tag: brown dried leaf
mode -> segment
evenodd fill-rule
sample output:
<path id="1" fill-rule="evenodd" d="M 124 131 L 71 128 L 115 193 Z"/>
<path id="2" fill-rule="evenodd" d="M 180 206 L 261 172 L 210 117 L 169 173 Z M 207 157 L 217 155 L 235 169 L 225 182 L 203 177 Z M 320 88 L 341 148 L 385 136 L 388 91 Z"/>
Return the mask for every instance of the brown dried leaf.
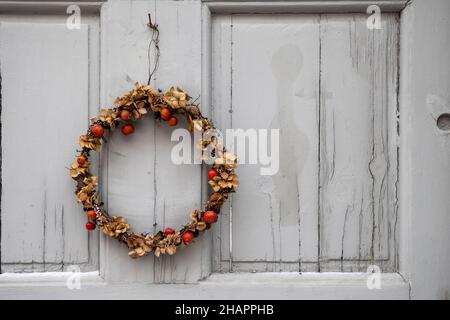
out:
<path id="1" fill-rule="evenodd" d="M 169 255 L 174 255 L 176 252 L 176 246 L 174 245 L 169 245 L 166 249 L 166 253 Z"/>
<path id="2" fill-rule="evenodd" d="M 99 138 L 91 136 L 92 135 L 81 135 L 79 141 L 81 147 L 92 150 L 99 151 L 101 146 L 101 143 Z"/>
<path id="3" fill-rule="evenodd" d="M 196 228 L 197 230 L 202 231 L 206 229 L 207 225 L 205 222 L 201 221 L 197 223 Z"/>
<path id="4" fill-rule="evenodd" d="M 80 165 L 76 162 L 72 163 L 70 169 L 69 167 L 70 174 L 72 178 L 76 178 L 82 175 L 85 175 L 90 167 L 90 163 L 86 161 L 85 164 L 81 165 Z"/>

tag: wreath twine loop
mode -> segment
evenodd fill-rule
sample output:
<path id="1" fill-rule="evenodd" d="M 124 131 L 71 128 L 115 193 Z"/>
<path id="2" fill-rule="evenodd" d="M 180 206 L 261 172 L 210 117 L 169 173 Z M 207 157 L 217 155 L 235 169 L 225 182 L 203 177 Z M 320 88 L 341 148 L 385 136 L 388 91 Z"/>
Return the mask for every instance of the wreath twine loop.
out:
<path id="1" fill-rule="evenodd" d="M 213 136 L 206 138 L 205 132 L 215 128 L 212 122 L 202 115 L 198 106 L 191 103 L 191 97 L 181 89 L 172 87 L 164 94 L 154 90 L 149 86 L 136 83 L 135 88 L 125 95 L 116 99 L 114 108 L 102 109 L 99 115 L 91 119 L 91 124 L 86 134 L 80 136 L 79 142 L 82 149 L 78 155 L 77 161 L 70 166 L 70 175 L 77 183 L 75 193 L 78 201 L 82 204 L 89 220 L 85 227 L 91 231 L 97 226 L 107 235 L 127 245 L 130 250 L 128 255 L 133 258 L 144 256 L 152 251 L 158 257 L 162 254 L 172 255 L 176 253 L 177 247 L 188 244 L 202 232 L 210 228 L 211 224 L 215 222 L 224 202 L 239 184 L 237 175 L 235 171 L 238 163 L 237 155 L 227 152 L 223 145 Z M 204 161 L 207 157 L 205 152 L 215 154 L 215 159 L 211 169 L 208 173 L 209 181 L 213 191 L 207 202 L 204 210 L 196 209 L 190 215 L 191 221 L 181 227 L 178 231 L 168 228 L 153 235 L 149 233 L 134 233 L 126 218 L 116 215 L 110 216 L 103 207 L 96 189 L 98 185 L 98 177 L 93 175 L 90 171 L 91 164 L 89 158 L 91 151 L 100 151 L 102 140 L 106 141 L 104 134 L 105 130 L 112 131 L 122 124 L 122 133 L 126 135 L 134 132 L 134 126 L 130 123 L 138 120 L 152 111 L 156 121 L 166 121 L 170 125 L 178 124 L 174 115 L 182 115 L 186 117 L 191 132 L 197 131 L 201 132 L 202 136 L 199 146 Z"/>
<path id="2" fill-rule="evenodd" d="M 149 12 L 148 17 L 149 21 L 147 25 L 151 30 L 152 31 L 152 35 L 151 39 L 149 43 L 148 49 L 149 75 L 147 83 L 148 85 L 151 83 L 151 79 L 154 74 L 158 68 L 159 64 L 160 51 L 159 44 L 159 31 L 158 26 L 157 24 L 152 22 L 151 15 Z M 155 47 L 156 53 L 155 62 L 152 70 L 151 65 L 151 49 L 152 43 Z"/>

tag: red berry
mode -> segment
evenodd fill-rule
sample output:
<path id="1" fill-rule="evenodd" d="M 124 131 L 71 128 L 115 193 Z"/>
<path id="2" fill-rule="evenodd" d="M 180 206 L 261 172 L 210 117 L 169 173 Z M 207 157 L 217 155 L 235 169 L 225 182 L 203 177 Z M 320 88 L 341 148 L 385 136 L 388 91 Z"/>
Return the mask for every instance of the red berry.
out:
<path id="1" fill-rule="evenodd" d="M 213 211 L 206 211 L 203 216 L 203 220 L 208 224 L 210 224 L 216 222 L 218 218 L 218 215 Z"/>
<path id="2" fill-rule="evenodd" d="M 175 230 L 171 228 L 167 228 L 164 230 L 164 234 L 168 235 L 173 234 L 175 234 Z"/>
<path id="3" fill-rule="evenodd" d="M 131 113 L 127 110 L 122 110 L 120 114 L 120 118 L 124 121 L 126 121 L 130 120 Z"/>
<path id="4" fill-rule="evenodd" d="M 172 116 L 168 121 L 169 126 L 176 126 L 178 122 L 176 117 Z"/>
<path id="5" fill-rule="evenodd" d="M 94 210 L 90 210 L 86 212 L 86 214 L 90 219 L 95 220 L 97 219 L 97 216 Z"/>
<path id="6" fill-rule="evenodd" d="M 97 137 L 102 137 L 104 134 L 104 128 L 100 124 L 96 124 L 92 126 L 90 130 L 93 135 Z"/>
<path id="7" fill-rule="evenodd" d="M 161 118 L 167 121 L 171 118 L 172 114 L 172 112 L 170 108 L 164 107 L 166 108 L 162 108 L 160 111 Z"/>
<path id="8" fill-rule="evenodd" d="M 84 155 L 80 155 L 77 160 L 77 162 L 80 166 L 81 165 L 85 164 L 86 160 L 86 157 Z"/>
<path id="9" fill-rule="evenodd" d="M 194 234 L 190 231 L 186 231 L 182 236 L 182 239 L 185 245 L 188 245 L 191 241 L 192 243 L 193 237 L 194 239 Z"/>
<path id="10" fill-rule="evenodd" d="M 85 226 L 87 230 L 91 230 L 90 231 L 95 229 L 96 227 L 96 226 L 93 222 L 89 221 L 90 222 L 87 222 Z"/>
<path id="11" fill-rule="evenodd" d="M 132 134 L 135 130 L 134 126 L 131 124 L 126 124 L 122 127 L 121 131 L 123 135 L 124 134 L 126 136 Z"/>
<path id="12" fill-rule="evenodd" d="M 214 169 L 212 169 L 208 171 L 208 176 L 209 180 L 211 180 L 218 175 L 218 172 Z"/>

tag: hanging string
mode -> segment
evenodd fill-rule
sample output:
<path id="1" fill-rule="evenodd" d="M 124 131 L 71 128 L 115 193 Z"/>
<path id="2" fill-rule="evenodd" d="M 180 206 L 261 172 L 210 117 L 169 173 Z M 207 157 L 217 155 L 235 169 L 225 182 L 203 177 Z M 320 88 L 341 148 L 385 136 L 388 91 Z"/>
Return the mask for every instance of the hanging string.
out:
<path id="1" fill-rule="evenodd" d="M 148 15 L 149 19 L 148 27 L 152 30 L 152 35 L 148 48 L 148 61 L 149 75 L 147 84 L 149 85 L 151 81 L 152 76 L 154 75 L 159 65 L 160 50 L 159 47 L 159 31 L 158 26 L 156 23 L 152 23 L 151 16 L 150 12 Z M 155 62 L 153 67 L 152 69 L 151 56 L 151 48 L 153 44 L 154 46 L 156 51 L 155 56 Z"/>

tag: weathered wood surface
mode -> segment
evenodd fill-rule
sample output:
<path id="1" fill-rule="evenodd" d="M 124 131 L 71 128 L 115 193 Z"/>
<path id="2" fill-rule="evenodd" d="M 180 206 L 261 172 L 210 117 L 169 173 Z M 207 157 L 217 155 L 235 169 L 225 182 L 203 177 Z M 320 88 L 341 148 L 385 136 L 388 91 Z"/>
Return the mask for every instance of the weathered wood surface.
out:
<path id="1" fill-rule="evenodd" d="M 119 299 L 184 300 L 188 297 L 199 299 L 214 299 L 227 300 L 246 299 L 251 298 L 257 300 L 299 299 L 408 299 L 409 295 L 409 285 L 398 273 L 381 274 L 382 287 L 378 290 L 369 290 L 366 285 L 368 274 L 362 273 L 305 273 L 300 275 L 296 273 L 232 273 L 224 274 L 216 273 L 196 284 L 147 284 L 133 283 L 107 284 L 96 272 L 82 273 L 80 280 L 80 290 L 67 290 L 66 281 L 72 274 L 58 272 L 41 274 L 6 274 L 0 275 L 0 298 L 7 300 L 14 299 L 67 299 Z"/>
<path id="2" fill-rule="evenodd" d="M 66 29 L 65 17 L 43 19 L 35 18 L 24 19 L 12 16 L 2 16 L 0 26 L 0 55 L 2 86 L 2 190 L 1 213 L 1 272 L 60 271 L 73 264 L 81 265 L 82 270 L 97 269 L 98 236 L 86 233 L 84 226 L 86 220 L 73 195 L 74 186 L 66 169 L 75 158 L 79 134 L 86 130 L 91 106 L 98 103 L 97 85 L 89 83 L 98 79 L 95 74 L 97 63 L 95 62 L 97 49 L 94 43 L 98 29 L 92 19 L 90 26 L 83 24 L 79 30 Z"/>
<path id="3" fill-rule="evenodd" d="M 243 165 L 239 170 L 241 184 L 237 194 L 233 196 L 233 237 L 232 260 L 239 263 L 232 264 L 237 272 L 245 262 L 251 262 L 248 267 L 260 271 L 299 270 L 300 245 L 303 240 L 307 242 L 313 239 L 314 235 L 307 237 L 310 230 L 316 227 L 317 221 L 311 220 L 317 211 L 316 195 L 318 178 L 317 161 L 318 136 L 317 117 L 315 105 L 317 92 L 314 87 L 318 84 L 319 44 L 317 17 L 307 16 L 287 16 L 280 20 L 279 17 L 261 16 L 250 17 L 244 16 L 222 17 L 216 20 L 213 33 L 215 53 L 221 61 L 214 61 L 213 104 L 213 118 L 220 121 L 222 128 L 263 129 L 278 129 L 281 123 L 286 124 L 280 133 L 281 144 L 280 149 L 280 175 L 275 179 L 269 176 L 260 176 L 260 165 Z M 220 236 L 222 245 L 222 260 L 227 260 L 229 249 L 227 238 L 229 231 L 225 218 L 220 222 L 225 232 Z M 318 251 L 306 243 L 304 255 L 316 260 Z M 300 42 L 308 43 L 308 50 L 301 46 Z M 306 219 L 304 224 L 298 223 L 303 215 Z M 224 97 L 228 89 L 232 96 Z M 299 211 L 299 200 L 304 204 Z M 311 79 L 305 86 L 306 79 Z M 300 233 L 300 226 L 305 227 Z M 301 199 L 297 197 L 300 191 Z"/>
<path id="4" fill-rule="evenodd" d="M 134 85 L 135 81 L 146 82 L 148 77 L 148 67 L 147 50 L 151 33 L 147 25 L 149 12 L 161 31 L 161 57 L 158 70 L 152 82 L 158 89 L 167 90 L 173 85 L 181 87 L 195 98 L 199 96 L 201 89 L 201 7 L 200 1 L 110 1 L 102 8 L 102 43 L 104 43 L 102 61 L 102 105 L 111 105 L 116 97 L 128 92 Z M 136 125 L 136 133 L 128 138 L 119 133 L 109 139 L 108 147 L 103 150 L 104 197 L 111 214 L 118 213 L 128 218 L 131 224 L 139 231 L 153 232 L 167 227 L 178 228 L 190 220 L 190 214 L 194 209 L 202 207 L 202 190 L 201 167 L 197 165 L 174 165 L 170 157 L 172 147 L 177 143 L 170 141 L 172 129 L 165 123 L 155 123 L 151 115 Z M 186 249 L 180 249 L 175 256 L 165 256 L 156 258 L 152 255 L 134 261 L 127 256 L 127 249 L 110 239 L 103 239 L 101 248 L 102 256 L 103 273 L 109 281 L 172 283 L 194 282 L 210 273 L 211 257 L 210 235 L 204 234 Z"/>
<path id="5" fill-rule="evenodd" d="M 385 271 L 395 271 L 397 228 L 397 142 L 397 99 L 398 15 L 383 14 L 381 29 L 368 29 L 366 25 L 367 15 L 323 15 L 321 19 L 321 74 L 320 121 L 321 125 L 320 150 L 320 202 L 319 215 L 320 237 L 320 271 L 364 271 L 368 264 L 377 264 Z"/>
<path id="6" fill-rule="evenodd" d="M 231 71 L 231 60 L 229 54 L 222 54 L 231 52 L 231 30 L 229 26 L 231 25 L 231 16 L 213 16 L 212 25 L 211 43 L 212 59 L 212 84 L 211 89 L 212 95 L 211 112 L 211 116 L 218 129 L 222 131 L 231 126 Z M 230 201 L 227 201 L 222 208 L 220 218 L 213 229 L 213 245 L 214 255 L 213 264 L 214 270 L 222 272 L 230 271 L 231 266 L 225 262 L 232 260 L 231 253 L 232 245 L 230 235 Z"/>
<path id="7" fill-rule="evenodd" d="M 401 37 L 400 100 L 401 122 L 401 163 L 400 170 L 401 192 L 400 196 L 401 222 L 401 258 L 400 271 L 411 280 L 411 296 L 415 299 L 450 299 L 450 209 L 450 139 L 449 130 L 439 130 L 436 122 L 441 114 L 450 113 L 450 65 L 448 57 L 450 50 L 450 2 L 445 0 L 428 1 L 415 0 L 402 12 Z"/>
<path id="8" fill-rule="evenodd" d="M 399 193 L 401 217 L 397 218 L 396 136 L 392 129 L 396 127 L 395 69 L 398 31 L 397 17 L 384 14 L 383 30 L 369 30 L 364 27 L 363 15 L 356 19 L 327 15 L 300 16 L 319 37 L 319 66 L 314 58 L 307 67 L 319 69 L 320 91 L 283 98 L 315 100 L 314 108 L 293 119 L 299 125 L 314 113 L 319 117 L 301 128 L 317 128 L 317 159 L 321 159 L 320 168 L 308 170 L 308 175 L 318 174 L 317 195 L 305 197 L 310 205 L 317 203 L 318 210 L 304 211 L 300 200 L 299 230 L 287 250 L 271 245 L 284 243 L 279 231 L 262 233 L 263 242 L 249 241 L 245 223 L 237 222 L 250 210 L 234 209 L 233 246 L 230 253 L 230 218 L 226 207 L 214 235 L 214 270 L 227 271 L 231 255 L 234 270 L 336 270 L 363 270 L 372 259 L 386 271 L 395 271 L 400 260 L 400 272 L 411 281 L 411 298 L 449 298 L 449 217 L 448 132 L 437 128 L 436 121 L 441 114 L 450 112 L 448 61 L 450 20 L 448 0 L 413 0 L 402 13 L 400 87 L 401 134 L 400 167 L 401 188 Z M 64 168 L 73 159 L 77 136 L 87 128 L 87 118 L 98 111 L 98 25 L 92 17 L 84 16 L 90 27 L 71 33 L 65 27 L 64 4 L 0 3 L 0 59 L 2 82 L 2 133 L 1 272 L 40 271 L 59 271 L 69 264 L 80 264 L 84 270 L 96 269 L 97 237 L 93 232 L 88 240 L 82 227 L 85 221 L 73 199 L 73 187 Z M 164 30 L 171 29 L 170 33 L 162 36 L 162 46 L 167 48 L 164 72 L 156 77 L 163 89 L 175 81 L 195 93 L 199 93 L 200 73 L 200 12 L 198 1 L 111 1 L 104 11 L 104 40 L 103 106 L 110 105 L 113 99 L 129 89 L 134 80 L 145 81 L 146 75 L 146 46 L 149 34 L 145 26 L 147 12 L 152 12 Z M 117 170 L 104 177 L 104 194 L 114 185 L 109 204 L 132 218 L 138 228 L 152 227 L 153 221 L 164 224 L 164 207 L 186 204 L 188 211 L 201 201 L 197 192 L 191 204 L 175 197 L 175 204 L 168 204 L 157 195 L 180 191 L 175 183 L 153 187 L 152 164 L 158 165 L 168 148 L 155 142 L 154 133 L 163 142 L 169 141 L 165 129 L 156 130 L 151 123 L 132 137 L 142 148 L 131 150 L 119 136 L 103 152 L 102 163 L 115 162 L 121 150 L 138 162 L 120 164 L 141 186 L 125 196 L 131 176 Z M 22 298 L 107 296 L 114 299 L 129 291 L 128 297 L 169 297 L 198 289 L 198 296 L 235 298 L 237 293 L 269 298 L 293 293 L 292 278 L 285 284 L 277 274 L 275 286 L 269 286 L 270 279 L 222 278 L 227 283 L 218 290 L 216 274 L 205 287 L 128 285 L 86 287 L 77 292 L 68 291 L 63 283 L 58 288 L 11 280 L 10 275 L 5 275 L 11 286 L 1 282 L 0 296 Z M 132 266 L 125 256 L 124 249 L 107 239 L 101 246 L 101 271 L 110 281 L 189 282 L 209 274 L 210 240 L 206 237 L 185 253 L 184 259 L 159 262 L 149 258 Z M 231 52 L 242 54 L 246 35 L 233 34 L 238 43 L 231 45 L 231 16 L 220 16 L 213 23 L 213 118 L 226 127 L 239 117 L 238 111 L 247 117 L 250 112 L 236 105 L 238 97 L 231 98 Z M 294 296 L 310 298 L 369 297 L 362 282 L 355 288 L 347 278 L 333 282 L 326 273 L 298 285 L 302 287 Z M 282 39 L 290 39 L 301 24 L 286 22 L 285 34 L 271 35 L 257 60 Z M 245 5 L 250 11 L 292 12 L 287 3 L 254 3 Z M 408 297 L 408 285 L 395 278 L 392 295 L 374 289 L 370 294 L 383 297 Z M 242 25 L 232 28 L 249 31 L 261 48 L 262 36 L 246 24 L 246 16 L 235 17 Z M 296 9 L 331 10 L 319 1 L 300 2 Z M 257 125 L 276 112 L 267 107 L 251 114 Z M 176 169 L 160 170 L 164 183 L 175 176 Z M 261 230 L 267 227 L 267 206 L 261 205 Z M 294 45 L 316 49 L 316 40 L 303 34 L 300 38 L 314 42 Z M 253 87 L 269 81 L 275 89 L 277 80 L 271 75 L 272 79 L 257 79 Z M 401 255 L 396 259 L 398 240 L 397 226 L 401 226 Z M 392 7 L 402 7 L 406 1 L 382 1 Z M 242 75 L 251 80 L 254 57 L 248 57 L 250 74 Z M 260 73 L 267 76 L 272 65 L 269 61 Z M 30 7 L 45 15 L 26 15 Z M 174 58 L 184 62 L 192 60 L 193 64 L 175 65 Z M 274 93 L 258 90 L 258 99 Z M 252 259 L 236 260 L 233 256 L 244 258 L 246 249 Z M 279 28 L 285 18 L 279 17 L 273 28 Z M 234 12 L 243 8 L 234 4 L 227 7 Z M 262 195 L 251 195 L 256 199 L 264 199 L 270 188 Z M 347 10 L 336 0 L 335 10 Z M 346 5 L 355 7 L 355 1 L 344 1 Z M 224 5 L 216 5 L 213 10 L 224 10 Z M 69 123 L 60 121 L 73 114 Z M 314 140 L 313 132 L 307 132 L 308 139 Z M 46 15 L 48 7 L 57 15 Z M 177 222 L 177 214 L 166 219 Z M 52 93 L 64 93 L 65 100 Z M 136 168 L 136 163 L 151 173 Z M 328 288 L 318 286 L 324 280 Z M 364 11 L 363 0 L 357 4 Z M 155 150 L 162 152 L 152 158 Z M 149 195 L 146 201 L 141 192 Z M 310 77 L 317 82 L 317 74 Z"/>
<path id="9" fill-rule="evenodd" d="M 394 14 L 384 14 L 381 30 L 371 30 L 366 27 L 366 15 L 342 15 L 216 16 L 213 21 L 213 97 L 212 116 L 225 128 L 280 128 L 280 170 L 276 176 L 260 176 L 258 165 L 242 165 L 239 169 L 241 185 L 237 194 L 233 196 L 233 215 L 230 224 L 223 218 L 215 238 L 220 244 L 215 260 L 217 270 L 226 270 L 231 257 L 233 269 L 237 271 L 365 271 L 369 264 L 377 264 L 385 271 L 396 271 L 397 203 L 397 78 L 398 17 Z"/>
<path id="10" fill-rule="evenodd" d="M 233 217 L 227 204 L 214 234 L 214 269 L 227 272 L 231 260 L 234 271 L 363 271 L 370 262 L 380 264 L 386 272 L 396 270 L 396 177 L 397 173 L 396 106 L 397 16 L 384 14 L 383 30 L 367 30 L 364 15 L 320 15 L 246 16 L 215 16 L 212 33 L 213 64 L 212 119 L 222 128 L 281 128 L 280 171 L 276 177 L 259 176 L 259 165 L 243 165 L 240 170 L 242 184 L 233 199 Z M 147 49 L 150 33 L 146 26 L 148 12 L 160 24 L 162 56 L 154 84 L 163 90 L 176 83 L 197 97 L 201 86 L 201 6 L 199 2 L 159 1 L 111 1 L 103 7 L 102 106 L 110 106 L 116 97 L 129 90 L 135 81 L 145 82 L 147 77 Z M 145 118 L 134 136 L 126 138 L 118 134 L 111 138 L 102 153 L 102 192 L 110 212 L 124 214 L 139 231 L 152 231 L 168 226 L 176 227 L 186 221 L 191 210 L 201 206 L 205 189 L 202 183 L 200 166 L 174 166 L 170 160 L 170 151 L 175 142 L 170 142 L 170 129 Z M 102 272 L 110 281 L 167 282 L 192 282 L 210 274 L 211 234 L 203 235 L 190 249 L 173 257 L 153 258 L 131 261 L 126 255 L 126 249 L 109 239 L 101 239 Z M 2 261 L 10 270 L 45 269 L 36 255 L 44 248 L 31 249 L 45 235 L 32 232 L 36 239 L 25 246 L 31 261 L 12 258 L 22 253 L 13 249 Z M 63 231 L 51 232 L 47 227 L 46 271 L 61 268 L 60 240 L 50 238 Z M 93 81 L 91 69 L 89 87 L 75 101 L 88 100 L 89 108 L 80 113 L 80 127 L 85 128 L 87 116 L 97 112 L 95 92 L 98 81 Z M 88 39 L 88 29 L 82 29 L 78 34 L 84 36 L 86 57 L 77 56 L 79 62 L 86 65 L 95 43 Z M 17 232 L 29 233 L 14 217 L 2 239 Z M 88 77 L 86 67 L 75 67 L 79 75 L 72 78 L 79 87 L 82 76 Z M 35 74 L 42 73 L 40 64 L 34 62 Z M 75 136 L 83 131 L 65 126 Z M 54 32 L 70 32 L 61 25 Z M 81 261 L 89 260 L 89 249 Z M 12 161 L 17 167 L 27 162 Z M 7 87 L 3 99 L 9 101 Z M 32 150 L 40 150 L 41 146 L 34 144 Z M 95 248 L 95 238 L 89 246 Z M 9 205 L 6 199 L 1 207 Z M 34 101 L 40 98 L 27 96 Z"/>

